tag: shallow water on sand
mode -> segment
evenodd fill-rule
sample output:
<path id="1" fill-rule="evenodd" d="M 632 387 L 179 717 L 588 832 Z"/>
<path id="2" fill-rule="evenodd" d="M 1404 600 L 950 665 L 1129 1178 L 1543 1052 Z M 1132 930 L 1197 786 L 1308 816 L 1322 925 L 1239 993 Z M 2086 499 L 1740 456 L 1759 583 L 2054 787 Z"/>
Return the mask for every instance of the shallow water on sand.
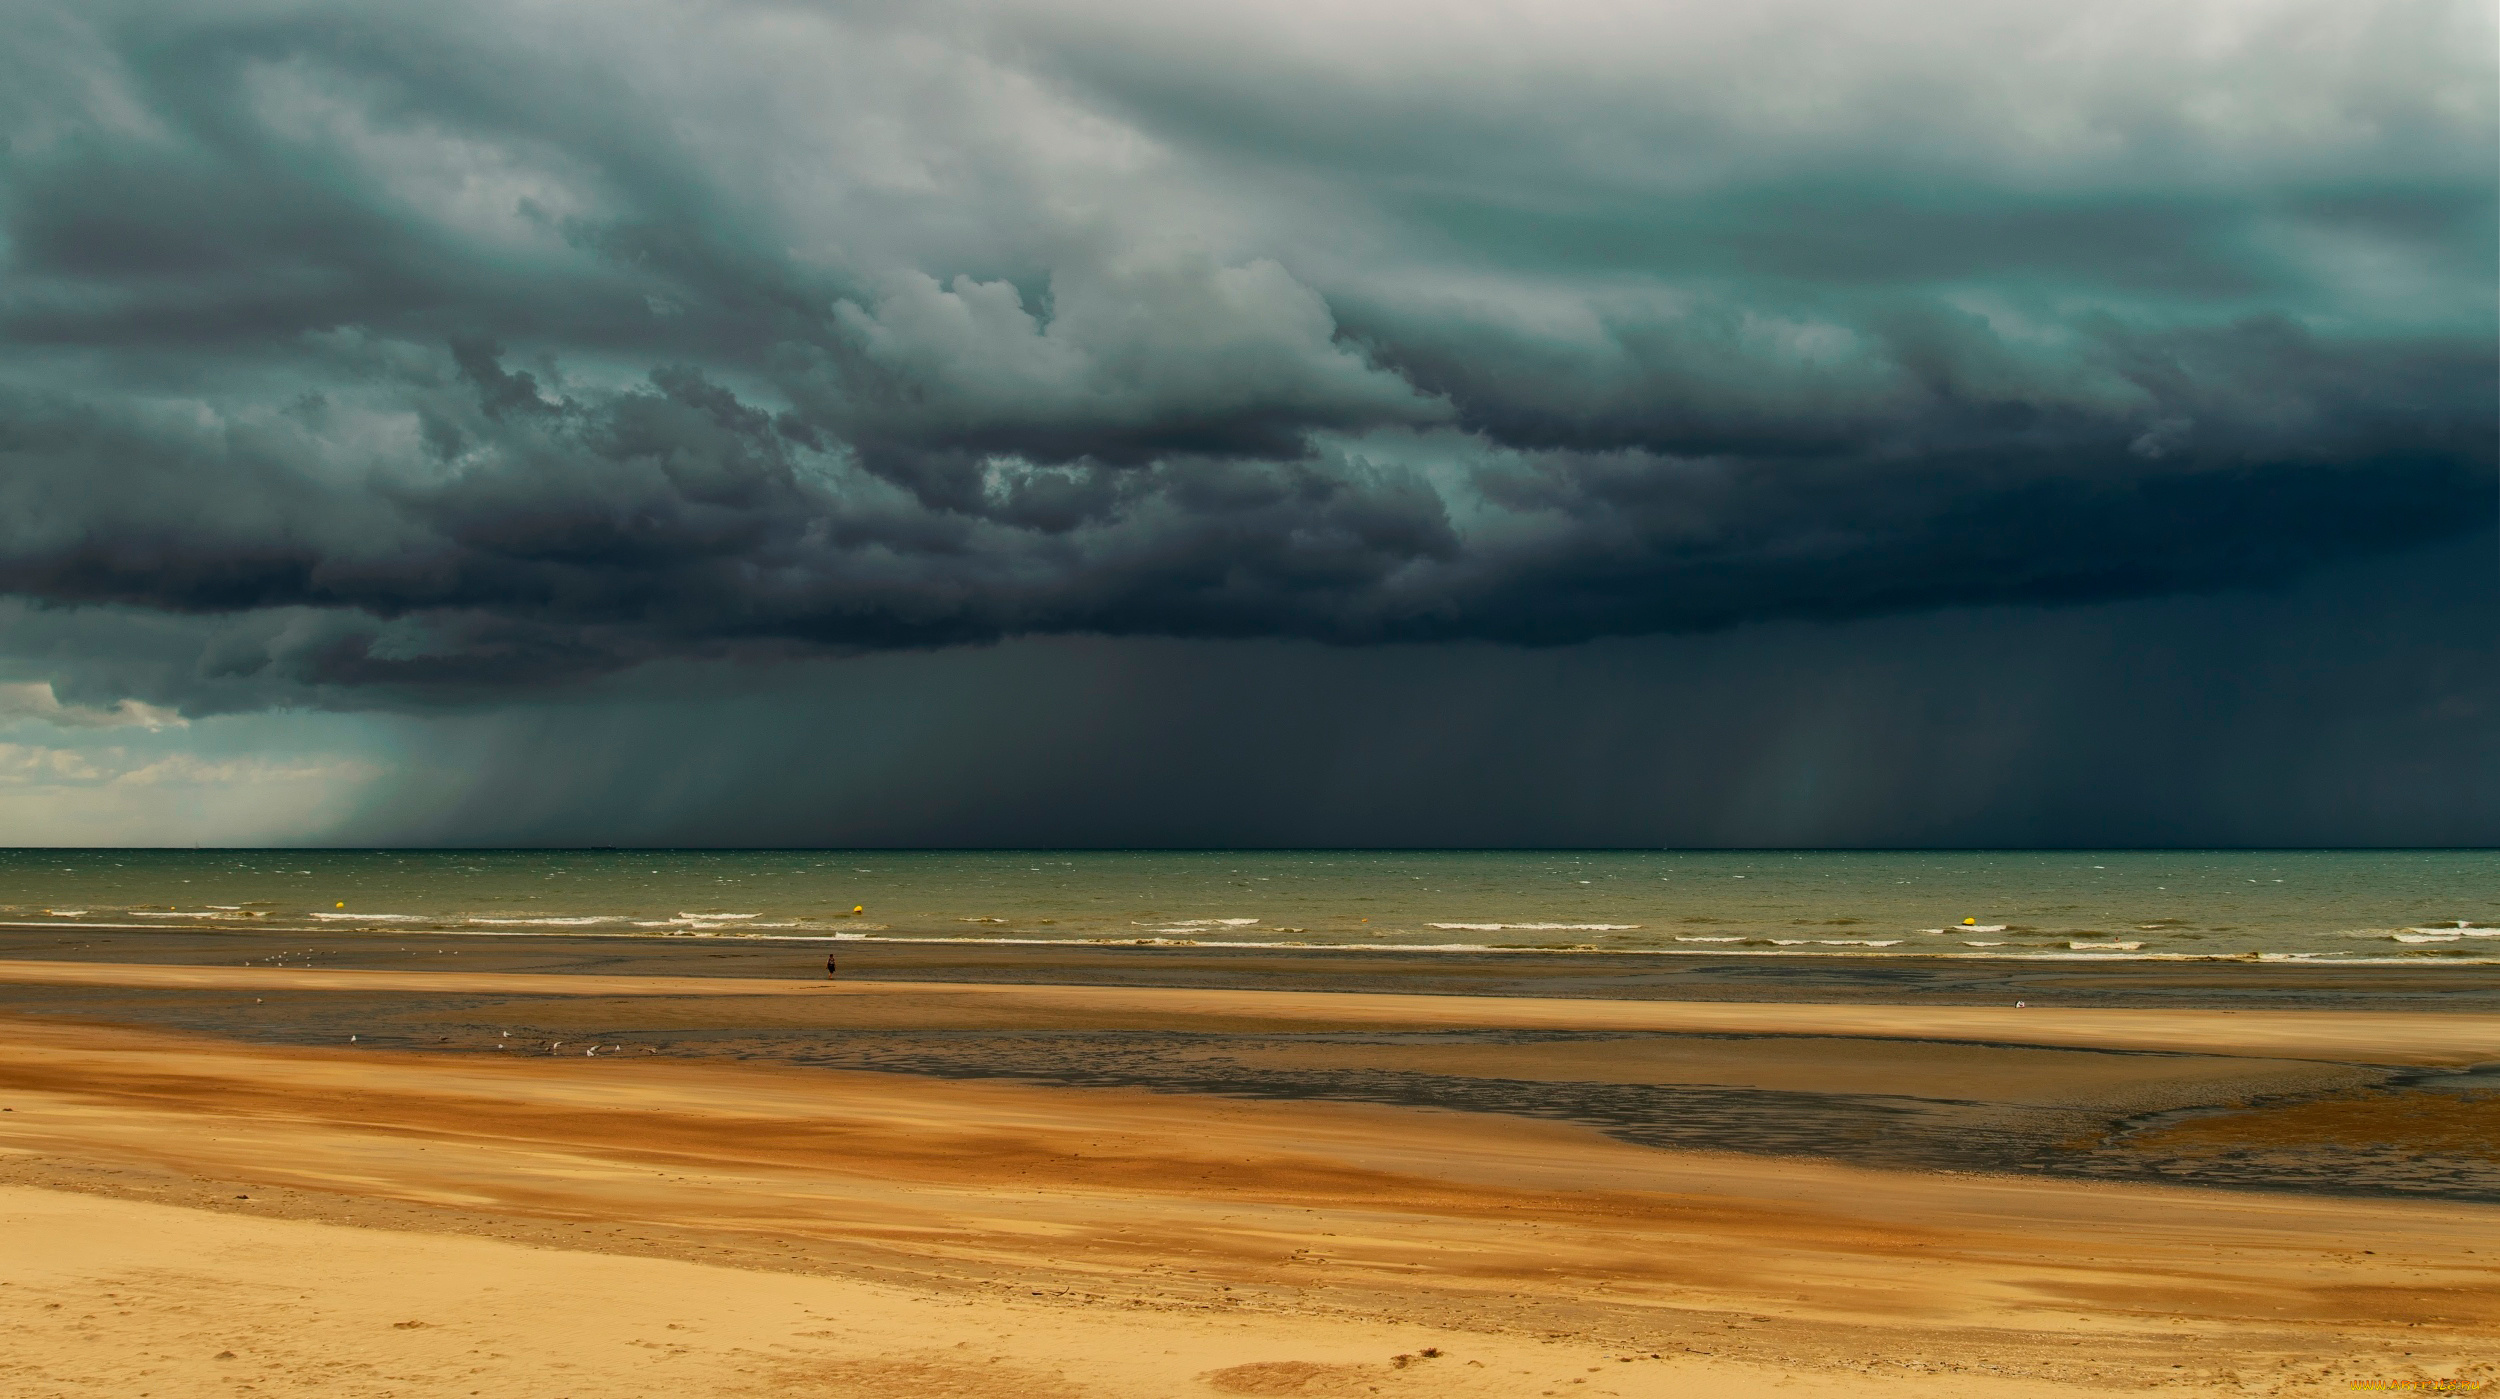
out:
<path id="1" fill-rule="evenodd" d="M 2010 852 L 1101 852 L 0 850 L 0 921 L 43 925 L 807 937 L 1441 948 L 1573 948 L 1650 953 L 2068 958 L 2216 957 L 2491 964 L 2500 956 L 2500 851 Z"/>

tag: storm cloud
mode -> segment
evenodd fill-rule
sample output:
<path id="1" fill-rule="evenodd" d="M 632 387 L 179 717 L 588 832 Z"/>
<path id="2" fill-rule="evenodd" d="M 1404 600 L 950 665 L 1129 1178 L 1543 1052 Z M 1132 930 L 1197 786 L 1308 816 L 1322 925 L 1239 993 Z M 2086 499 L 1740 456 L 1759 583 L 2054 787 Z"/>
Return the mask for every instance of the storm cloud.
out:
<path id="1" fill-rule="evenodd" d="M 2483 6 L 2404 3 L 1663 7 L 1038 5 L 38 3 L 11 6 L 0 61 L 0 590 L 14 596 L 10 644 L 78 704 L 406 706 L 496 697 L 682 660 L 770 661 L 1051 635 L 1534 645 L 1968 607 L 2063 606 L 2261 586 L 2490 529 L 2495 461 L 2493 33 Z"/>

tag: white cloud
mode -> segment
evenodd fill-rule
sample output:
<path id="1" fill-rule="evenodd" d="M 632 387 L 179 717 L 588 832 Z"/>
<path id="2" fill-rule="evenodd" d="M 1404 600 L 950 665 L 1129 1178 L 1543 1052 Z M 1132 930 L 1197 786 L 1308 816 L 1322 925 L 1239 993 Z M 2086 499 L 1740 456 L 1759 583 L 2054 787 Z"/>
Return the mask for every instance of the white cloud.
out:
<path id="1" fill-rule="evenodd" d="M 35 744 L 0 743 L 0 784 L 16 786 L 97 786 L 150 787 L 180 784 L 195 786 L 236 786 L 287 783 L 362 783 L 381 775 L 382 768 L 360 760 L 321 756 L 276 760 L 254 757 L 208 759 L 184 752 L 165 756 L 135 755 L 120 746 L 86 750 Z"/>
<path id="2" fill-rule="evenodd" d="M 173 784 L 226 785 L 289 783 L 362 783 L 380 775 L 381 769 L 366 762 L 342 759 L 275 761 L 253 758 L 211 761 L 187 754 L 177 754 L 117 773 L 110 780 L 124 786 L 152 786 Z"/>
<path id="3" fill-rule="evenodd" d="M 392 772 L 388 764 L 338 752 L 208 753 L 163 750 L 166 741 L 197 742 L 201 728 L 181 735 L 88 747 L 32 743 L 0 743 L 0 844 L 25 846 L 237 844 L 286 844 L 318 838 L 357 806 Z M 210 740 L 229 742 L 267 724 L 228 719 L 207 724 Z"/>
<path id="4" fill-rule="evenodd" d="M 10 785 L 103 782 L 109 775 L 86 755 L 75 750 L 48 746 L 0 743 L 0 784 Z"/>
<path id="5" fill-rule="evenodd" d="M 38 719 L 63 728 L 98 728 L 141 727 L 151 730 L 188 727 L 188 720 L 173 710 L 126 697 L 109 709 L 65 704 L 58 698 L 50 682 L 0 684 L 0 722 L 16 719 Z"/>

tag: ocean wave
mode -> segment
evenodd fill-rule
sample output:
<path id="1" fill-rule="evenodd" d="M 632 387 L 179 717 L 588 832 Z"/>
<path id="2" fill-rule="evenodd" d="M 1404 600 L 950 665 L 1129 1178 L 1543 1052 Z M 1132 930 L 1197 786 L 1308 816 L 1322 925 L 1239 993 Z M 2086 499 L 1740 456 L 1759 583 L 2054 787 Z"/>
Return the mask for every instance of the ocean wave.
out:
<path id="1" fill-rule="evenodd" d="M 1173 940 L 1112 936 L 1022 937 L 901 934 L 897 936 L 869 936 L 869 940 L 907 944 L 1067 946 L 1181 946 L 1226 949 L 1361 953 L 1369 955 L 1401 953 L 1470 955 L 1599 952 L 1609 956 L 1782 958 L 1850 955 L 1793 951 L 1815 941 L 1804 939 L 1769 939 L 1771 948 L 1693 947 L 1597 948 L 1588 944 L 1530 945 L 1523 944 L 1354 942 L 1342 943 L 1197 939 Z M 2339 965 L 2422 965 L 2399 957 L 2371 958 L 2347 954 L 2138 951 L 2006 950 L 1954 951 L 1939 949 L 1889 954 L 1896 957 L 1983 960 L 2161 961 L 2220 962 L 2330 959 Z M 2480 957 L 2469 960 L 2450 959 L 2449 965 L 2500 965 L 2500 958 Z M 1964 944 L 1985 949 L 2008 947 L 2002 942 Z M 815 941 L 823 938 L 789 937 L 758 940 Z"/>
<path id="2" fill-rule="evenodd" d="M 477 916 L 468 917 L 464 921 L 469 924 L 488 926 L 554 926 L 571 927 L 630 922 L 623 915 L 595 915 L 572 917 L 555 916 L 520 918 L 504 918 Z"/>
<path id="3" fill-rule="evenodd" d="M 1743 936 L 1691 936 L 1679 935 L 1674 939 L 1679 942 L 1694 943 L 1733 943 L 1747 941 Z"/>
<path id="4" fill-rule="evenodd" d="M 1090 946 L 1198 947 L 1229 950 L 1476 955 L 1585 953 L 1668 958 L 1787 958 L 1856 955 L 1845 951 L 1804 951 L 1809 946 L 1847 947 L 1899 946 L 1902 940 L 1741 939 L 1772 944 L 1766 947 L 1739 947 L 1716 941 L 1690 946 L 1597 947 L 1590 944 L 1492 944 L 1481 942 L 1410 943 L 1378 940 L 1335 942 L 1088 935 L 1073 932 L 1049 936 L 894 933 L 882 925 L 852 926 L 839 932 L 810 930 L 799 924 L 751 923 L 696 930 L 677 920 L 635 923 L 646 931 L 629 936 L 725 938 L 798 945 L 844 941 L 872 941 L 918 945 Z M 2341 965 L 2438 965 L 2477 967 L 2500 965 L 2491 945 L 2420 950 L 2375 957 L 2351 953 L 2084 950 L 2023 948 L 1996 941 L 1967 941 L 1963 952 L 1932 945 L 1884 954 L 1891 957 L 1983 960 L 2166 961 L 2318 961 Z M 450 928 L 430 931 L 427 936 L 509 937 L 515 934 L 491 930 Z M 523 936 L 616 936 L 620 934 L 557 928 Z"/>
<path id="5" fill-rule="evenodd" d="M 1437 930 L 1494 932 L 1503 931 L 1628 931 L 1640 929 L 1643 925 L 1634 924 L 1533 922 L 1529 923 L 1456 923 L 1434 922 L 1426 925 Z"/>
<path id="6" fill-rule="evenodd" d="M 1834 946 L 1888 947 L 1899 945 L 1900 939 L 1883 940 L 1861 939 L 1840 939 L 1838 940 L 1818 940 L 1820 946 Z"/>
<path id="7" fill-rule="evenodd" d="M 2132 952 L 2140 950 L 2144 944 L 2140 941 L 2086 942 L 2082 941 L 2070 941 L 2067 945 L 2069 949 L 2079 951 L 2109 951 Z"/>
<path id="8" fill-rule="evenodd" d="M 431 921 L 433 916 L 425 915 L 328 912 L 315 911 L 310 915 L 313 919 L 325 921 L 376 922 L 418 922 Z"/>

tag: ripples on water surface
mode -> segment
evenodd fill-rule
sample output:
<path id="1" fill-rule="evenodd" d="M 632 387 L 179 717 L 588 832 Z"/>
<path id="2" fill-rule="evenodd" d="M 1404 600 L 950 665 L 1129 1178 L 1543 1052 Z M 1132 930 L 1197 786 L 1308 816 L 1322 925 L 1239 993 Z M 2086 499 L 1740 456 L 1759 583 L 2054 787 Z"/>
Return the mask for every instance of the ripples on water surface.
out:
<path id="1" fill-rule="evenodd" d="M 867 937 L 1483 949 L 1577 947 L 1620 952 L 2115 958 L 2217 956 L 2354 961 L 2500 962 L 2500 851 L 2124 852 L 1473 852 L 165 851 L 0 850 L 0 921 L 47 924 L 680 936 Z"/>

